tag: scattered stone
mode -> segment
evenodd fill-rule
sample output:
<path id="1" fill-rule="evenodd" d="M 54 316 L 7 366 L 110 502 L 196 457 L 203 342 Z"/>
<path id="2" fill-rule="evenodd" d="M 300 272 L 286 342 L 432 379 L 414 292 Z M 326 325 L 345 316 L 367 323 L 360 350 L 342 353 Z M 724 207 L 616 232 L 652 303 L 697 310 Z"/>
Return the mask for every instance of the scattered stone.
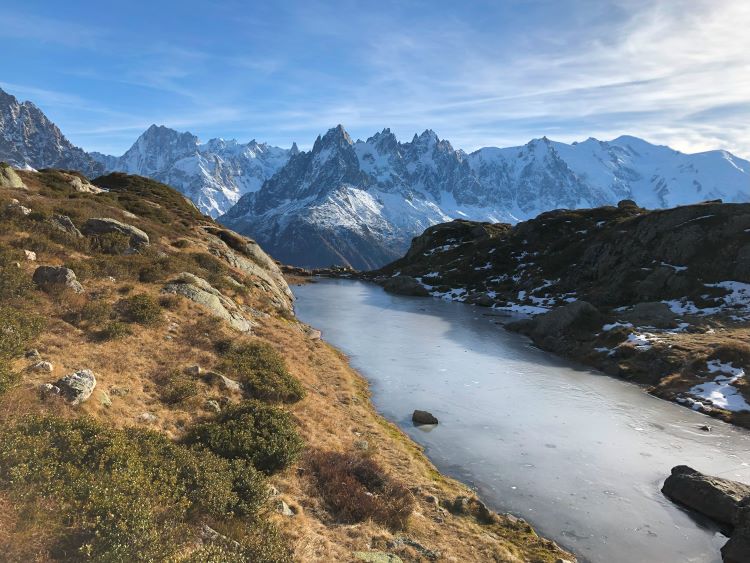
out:
<path id="1" fill-rule="evenodd" d="M 30 360 L 40 360 L 41 356 L 37 349 L 34 348 L 29 350 L 25 352 L 25 357 Z"/>
<path id="2" fill-rule="evenodd" d="M 242 387 L 240 383 L 230 378 L 229 378 L 218 372 L 212 371 L 207 371 L 204 376 L 205 380 L 211 383 L 218 384 L 221 388 L 231 392 L 242 392 Z"/>
<path id="3" fill-rule="evenodd" d="M 27 216 L 31 213 L 31 209 L 22 205 L 17 199 L 12 199 L 11 202 L 6 205 L 5 209 L 6 213 L 19 216 Z"/>
<path id="4" fill-rule="evenodd" d="M 130 243 L 131 247 L 137 249 L 149 245 L 150 242 L 148 234 L 134 226 L 124 223 L 112 218 L 91 218 L 86 221 L 81 230 L 85 235 L 96 235 L 110 233 L 118 233 L 126 235 L 130 237 Z"/>
<path id="5" fill-rule="evenodd" d="M 304 329 L 305 334 L 309 339 L 314 341 L 319 340 L 321 339 L 322 335 L 321 331 L 308 326 L 307 325 Z"/>
<path id="6" fill-rule="evenodd" d="M 295 513 L 288 505 L 285 501 L 279 499 L 276 503 L 276 511 L 284 516 L 288 516 L 290 517 L 295 515 Z"/>
<path id="7" fill-rule="evenodd" d="M 37 259 L 37 254 L 33 251 L 28 250 L 24 250 L 24 254 L 27 261 L 36 261 Z"/>
<path id="8" fill-rule="evenodd" d="M 686 506 L 722 524 L 734 525 L 737 520 L 740 504 L 744 498 L 750 496 L 750 486 L 739 482 L 703 474 L 687 466 L 681 465 L 673 468 L 670 475 L 663 485 L 662 492 L 673 501 Z"/>
<path id="9" fill-rule="evenodd" d="M 58 380 L 55 384 L 60 390 L 60 394 L 73 405 L 77 405 L 87 400 L 91 395 L 96 385 L 96 378 L 91 370 L 85 369 L 80 369 Z"/>
<path id="10" fill-rule="evenodd" d="M 412 415 L 412 420 L 414 424 L 421 425 L 434 425 L 438 424 L 438 419 L 433 415 L 429 412 L 420 410 L 415 410 Z"/>
<path id="11" fill-rule="evenodd" d="M 403 563 L 402 559 L 396 555 L 380 551 L 357 551 L 352 554 L 355 558 L 368 563 Z"/>
<path id="12" fill-rule="evenodd" d="M 707 425 L 703 425 L 699 426 L 699 429 L 706 432 L 710 432 L 712 430 L 711 426 Z"/>
<path id="13" fill-rule="evenodd" d="M 163 287 L 163 292 L 181 295 L 203 306 L 213 315 L 223 319 L 236 329 L 242 332 L 250 332 L 254 324 L 244 316 L 239 306 L 232 300 L 226 297 L 205 280 L 190 273 L 184 272 Z"/>
<path id="14" fill-rule="evenodd" d="M 269 497 L 274 497 L 279 495 L 279 490 L 274 486 L 269 484 L 268 489 L 268 493 Z"/>
<path id="15" fill-rule="evenodd" d="M 99 392 L 99 399 L 100 403 L 103 407 L 107 408 L 111 407 L 112 403 L 111 399 L 108 393 L 104 390 L 103 390 Z"/>
<path id="16" fill-rule="evenodd" d="M 218 401 L 211 399 L 210 399 L 205 402 L 205 408 L 210 411 L 214 413 L 220 413 L 221 411 L 221 407 Z"/>
<path id="17" fill-rule="evenodd" d="M 439 506 L 439 500 L 437 496 L 432 495 L 428 494 L 429 495 L 425 495 L 424 499 L 426 503 L 431 504 L 437 506 Z"/>
<path id="18" fill-rule="evenodd" d="M 82 293 L 84 290 L 72 269 L 62 266 L 40 266 L 35 271 L 32 279 L 38 286 L 44 290 L 48 290 L 57 287 L 68 287 L 76 293 Z"/>
<path id="19" fill-rule="evenodd" d="M 201 375 L 202 371 L 201 367 L 198 365 L 191 365 L 193 366 L 186 367 L 184 371 L 187 375 L 195 376 L 196 377 Z"/>
<path id="20" fill-rule="evenodd" d="M 63 232 L 76 238 L 83 238 L 83 235 L 68 216 L 60 214 L 55 214 L 49 219 L 49 223 L 54 227 Z"/>
<path id="21" fill-rule="evenodd" d="M 52 363 L 48 361 L 39 361 L 32 365 L 30 369 L 33 371 L 50 373 L 55 369 Z"/>
<path id="22" fill-rule="evenodd" d="M 156 422 L 159 418 L 154 414 L 149 412 L 145 412 L 138 416 L 138 420 L 141 422 L 146 423 L 152 423 Z"/>

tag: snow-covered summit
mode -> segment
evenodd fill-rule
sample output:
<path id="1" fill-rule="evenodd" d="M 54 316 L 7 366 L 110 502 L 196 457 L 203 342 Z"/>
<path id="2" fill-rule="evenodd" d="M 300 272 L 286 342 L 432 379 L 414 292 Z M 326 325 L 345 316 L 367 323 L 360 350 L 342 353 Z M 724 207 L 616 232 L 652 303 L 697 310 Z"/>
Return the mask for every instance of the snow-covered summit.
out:
<path id="1" fill-rule="evenodd" d="M 286 163 L 293 151 L 270 146 L 253 140 L 247 143 L 217 138 L 201 143 L 198 137 L 188 132 L 180 132 L 164 126 L 151 125 L 122 157 L 111 157 L 98 154 L 94 155 L 108 171 L 119 171 L 151 177 L 179 189 L 194 201 L 201 211 L 215 217 L 228 210 L 243 194 L 260 189 L 261 185 Z"/>

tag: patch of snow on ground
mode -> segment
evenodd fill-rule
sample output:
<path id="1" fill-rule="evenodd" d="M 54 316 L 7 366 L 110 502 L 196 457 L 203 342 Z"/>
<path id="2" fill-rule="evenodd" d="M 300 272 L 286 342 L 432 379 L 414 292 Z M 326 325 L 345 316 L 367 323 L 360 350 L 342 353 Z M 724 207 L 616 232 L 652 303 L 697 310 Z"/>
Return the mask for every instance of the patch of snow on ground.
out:
<path id="1" fill-rule="evenodd" d="M 740 411 L 750 411 L 750 407 L 738 389 L 734 385 L 740 378 L 744 378 L 745 373 L 743 368 L 734 367 L 732 363 L 723 363 L 718 360 L 712 360 L 707 363 L 708 372 L 719 374 L 712 381 L 693 386 L 688 392 L 699 400 L 688 398 L 681 398 L 681 402 L 690 404 L 695 408 L 700 409 L 704 401 L 708 401 L 712 406 L 735 412 Z"/>
<path id="2" fill-rule="evenodd" d="M 618 327 L 631 328 L 633 327 L 632 323 L 627 322 L 625 323 L 621 322 L 617 321 L 619 322 L 611 323 L 603 325 L 602 330 L 606 332 L 608 332 Z"/>
<path id="3" fill-rule="evenodd" d="M 666 263 L 662 261 L 660 265 L 674 269 L 674 271 L 678 273 L 684 271 L 688 270 L 687 266 L 678 266 Z"/>
<path id="4" fill-rule="evenodd" d="M 727 294 L 713 299 L 715 306 L 702 308 L 697 306 L 693 301 L 684 298 L 661 302 L 668 305 L 673 312 L 681 315 L 688 314 L 702 316 L 714 315 L 723 312 L 732 313 L 731 318 L 737 321 L 750 320 L 750 284 L 736 281 L 725 281 L 716 283 L 706 284 L 705 287 L 725 289 Z M 702 299 L 708 299 L 709 295 L 704 295 Z"/>

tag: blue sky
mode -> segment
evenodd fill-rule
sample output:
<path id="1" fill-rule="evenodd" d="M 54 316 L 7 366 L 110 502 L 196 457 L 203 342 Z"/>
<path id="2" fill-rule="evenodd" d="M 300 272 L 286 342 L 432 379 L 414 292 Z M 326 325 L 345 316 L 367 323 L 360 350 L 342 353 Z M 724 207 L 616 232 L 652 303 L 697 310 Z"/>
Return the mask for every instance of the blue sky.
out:
<path id="1" fill-rule="evenodd" d="M 120 155 L 151 122 L 193 132 L 205 140 L 214 136 L 309 147 L 318 134 L 341 122 L 354 137 L 364 138 L 388 126 L 403 140 L 429 127 L 461 149 L 520 144 L 544 135 L 562 141 L 635 135 L 688 152 L 722 147 L 746 158 L 750 155 L 750 8 L 748 0 L 636 0 L 400 1 L 190 1 L 115 2 L 6 0 L 0 13 L 0 88 L 39 105 L 73 142 L 85 148 Z"/>

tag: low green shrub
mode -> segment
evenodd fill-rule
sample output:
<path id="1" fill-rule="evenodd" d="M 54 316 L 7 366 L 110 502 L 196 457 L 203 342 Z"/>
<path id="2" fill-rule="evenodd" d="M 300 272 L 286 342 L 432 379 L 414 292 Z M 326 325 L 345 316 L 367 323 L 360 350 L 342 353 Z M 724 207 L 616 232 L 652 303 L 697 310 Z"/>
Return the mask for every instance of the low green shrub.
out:
<path id="1" fill-rule="evenodd" d="M 45 325 L 45 321 L 41 316 L 4 305 L 0 305 L 0 362 L 6 362 L 21 355 L 32 341 L 39 336 Z"/>
<path id="2" fill-rule="evenodd" d="M 188 376 L 178 372 L 174 372 L 165 378 L 161 384 L 160 393 L 160 397 L 163 402 L 171 405 L 179 403 L 198 394 L 198 386 L 195 380 Z"/>
<path id="3" fill-rule="evenodd" d="M 157 300 L 148 294 L 137 294 L 121 300 L 118 304 L 118 309 L 126 321 L 146 325 L 154 325 L 161 321 L 162 317 L 162 310 Z"/>
<path id="4" fill-rule="evenodd" d="M 231 535 L 236 544 L 219 538 L 213 542 L 205 544 L 188 556 L 182 563 L 292 563 L 293 559 L 292 553 L 276 526 L 267 521 L 259 521 L 250 527 L 244 527 L 240 530 L 232 529 L 226 531 L 225 526 L 217 526 L 218 532 L 224 535 Z"/>
<path id="5" fill-rule="evenodd" d="M 268 474 L 287 467 L 297 459 L 303 448 L 304 444 L 296 429 L 294 421 L 290 414 L 280 408 L 264 404 L 255 400 L 250 400 L 228 407 L 217 416 L 216 420 L 195 425 L 186 435 L 185 442 L 189 444 L 201 444 L 220 456 L 230 459 L 241 459 L 250 462 L 255 468 Z"/>
<path id="6" fill-rule="evenodd" d="M 413 496 L 405 485 L 387 475 L 379 465 L 371 458 L 349 453 L 337 452 L 315 451 L 308 455 L 307 462 L 319 491 L 335 516 L 341 521 L 347 523 L 355 523 L 370 519 L 396 530 L 405 529 L 415 504 Z"/>
<path id="7" fill-rule="evenodd" d="M 30 276 L 25 271 L 18 267 L 18 263 L 23 260 L 21 253 L 4 249 L 0 249 L 0 301 L 18 298 L 25 296 L 33 287 L 33 283 Z"/>
<path id="8" fill-rule="evenodd" d="M 157 561 L 176 560 L 194 541 L 195 533 L 190 533 L 190 523 L 201 517 L 222 518 L 254 516 L 267 498 L 267 489 L 263 477 L 245 462 L 225 460 L 205 450 L 187 448 L 172 442 L 163 435 L 140 429 L 116 429 L 87 418 L 65 420 L 54 417 L 30 416 L 5 431 L 0 446 L 0 488 L 7 490 L 17 504 L 27 503 L 31 505 L 45 498 L 58 503 L 63 540 L 84 558 L 99 561 Z"/>
<path id="9" fill-rule="evenodd" d="M 108 341 L 123 338 L 132 334 L 133 332 L 129 325 L 120 321 L 110 321 L 99 331 L 95 335 L 95 340 Z"/>
<path id="10" fill-rule="evenodd" d="M 295 402 L 303 398 L 305 393 L 304 389 L 298 380 L 290 374 L 281 355 L 268 344 L 259 342 L 251 342 L 242 344 L 229 348 L 219 369 L 241 382 L 252 397 L 270 401 Z"/>
<path id="11" fill-rule="evenodd" d="M 111 319 L 114 313 L 112 305 L 103 299 L 95 299 L 86 302 L 86 303 L 81 309 L 78 316 L 80 320 L 79 322 L 84 322 L 93 325 L 100 325 Z"/>

